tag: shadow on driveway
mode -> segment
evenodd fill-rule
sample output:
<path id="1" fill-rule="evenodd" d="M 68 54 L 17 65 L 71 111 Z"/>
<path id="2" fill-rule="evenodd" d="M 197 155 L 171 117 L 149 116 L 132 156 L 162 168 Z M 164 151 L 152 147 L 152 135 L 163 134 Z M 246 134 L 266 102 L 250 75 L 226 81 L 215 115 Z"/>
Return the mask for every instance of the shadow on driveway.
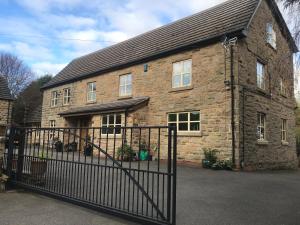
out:
<path id="1" fill-rule="evenodd" d="M 178 166 L 177 217 L 177 225 L 284 225 L 295 225 L 300 224 L 300 171 L 260 172 L 249 173 L 241 172 L 215 171 Z M 39 195 L 26 192 L 10 192 L 12 193 L 0 194 L 0 211 L 1 225 L 94 225 L 133 225 L 134 223 L 67 203 Z"/>

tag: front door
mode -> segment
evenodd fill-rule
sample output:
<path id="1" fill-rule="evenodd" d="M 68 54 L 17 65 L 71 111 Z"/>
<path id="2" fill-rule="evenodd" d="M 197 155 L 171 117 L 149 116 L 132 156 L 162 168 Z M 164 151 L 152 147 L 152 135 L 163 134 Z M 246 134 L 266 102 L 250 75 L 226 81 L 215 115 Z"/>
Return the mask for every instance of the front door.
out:
<path id="1" fill-rule="evenodd" d="M 89 137 L 89 129 L 91 126 L 91 117 L 81 117 L 83 118 L 79 118 L 78 124 L 80 129 L 80 151 L 83 151 L 86 144 L 85 140 Z"/>

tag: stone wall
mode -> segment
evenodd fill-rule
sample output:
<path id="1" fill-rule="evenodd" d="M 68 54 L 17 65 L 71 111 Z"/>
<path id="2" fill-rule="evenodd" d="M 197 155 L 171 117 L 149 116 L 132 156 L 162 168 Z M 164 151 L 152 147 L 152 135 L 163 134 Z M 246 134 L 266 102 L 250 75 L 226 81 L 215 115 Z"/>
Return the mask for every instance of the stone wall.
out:
<path id="1" fill-rule="evenodd" d="M 49 120 L 56 120 L 56 127 L 68 126 L 68 121 L 56 114 L 70 108 L 90 105 L 86 100 L 87 83 L 97 81 L 97 101 L 93 104 L 99 104 L 119 100 L 119 76 L 131 72 L 133 80 L 133 97 L 144 96 L 149 96 L 150 100 L 148 106 L 129 115 L 127 119 L 127 125 L 167 125 L 167 114 L 172 112 L 201 111 L 201 132 L 189 133 L 178 133 L 178 159 L 199 162 L 203 157 L 203 148 L 219 149 L 219 157 L 225 159 L 231 159 L 232 155 L 231 140 L 231 97 L 229 89 L 223 82 L 230 80 L 230 55 L 227 50 L 226 54 L 220 42 L 211 45 L 183 52 L 148 62 L 148 72 L 144 72 L 144 64 L 137 65 L 85 79 L 50 89 L 44 91 L 42 117 L 42 127 L 49 127 Z M 296 156 L 295 152 L 294 121 L 294 113 L 292 53 L 265 1 L 261 5 L 250 26 L 247 38 L 238 40 L 238 44 L 234 49 L 235 104 L 236 150 L 236 161 L 238 165 L 242 160 L 247 168 L 294 168 Z M 182 89 L 172 89 L 172 63 L 192 58 L 192 86 Z M 268 144 L 258 145 L 256 138 L 257 111 L 265 112 L 267 116 L 267 130 Z M 264 93 L 256 89 L 256 62 L 258 58 L 266 63 L 267 78 L 267 89 Z M 277 35 L 277 51 L 266 44 L 265 36 L 266 30 L 266 22 L 274 22 Z M 280 133 L 280 118 L 286 118 L 288 122 L 288 143 L 281 144 Z M 281 96 L 278 91 L 278 81 L 280 76 L 284 76 L 289 88 L 289 95 L 285 97 Z M 62 94 L 64 88 L 71 88 L 71 104 L 67 106 L 62 105 Z M 50 107 L 51 92 L 56 90 L 60 93 L 58 107 Z M 92 116 L 92 127 L 101 126 L 101 115 Z"/>
<path id="2" fill-rule="evenodd" d="M 251 169 L 278 168 L 295 168 L 297 165 L 296 159 L 295 134 L 295 117 L 294 112 L 295 104 L 293 84 L 293 67 L 292 52 L 285 38 L 279 25 L 273 16 L 271 11 L 266 1 L 262 1 L 262 3 L 251 23 L 248 34 L 248 38 L 240 41 L 238 54 L 239 56 L 239 86 L 241 99 L 240 104 L 241 113 L 240 122 L 242 125 L 240 128 L 241 147 L 240 152 L 245 158 L 241 157 L 241 161 L 244 161 L 246 168 Z M 266 114 L 266 142 L 263 143 L 257 142 L 256 132 L 257 116 L 258 111 Z M 256 65 L 257 59 L 265 64 L 266 80 L 266 90 L 264 91 L 257 88 L 256 82 Z M 273 49 L 270 45 L 266 43 L 266 24 L 272 21 L 277 37 L 277 48 Z M 281 143 L 281 119 L 287 119 L 287 143 Z M 280 76 L 286 82 L 288 89 L 287 95 L 283 96 L 280 92 Z M 243 125 L 245 134 L 245 141 L 243 150 Z M 244 108 L 244 121 L 243 118 L 243 110 Z"/>
<path id="3" fill-rule="evenodd" d="M 93 81 L 97 82 L 97 104 L 119 100 L 119 76 L 124 74 L 131 73 L 133 80 L 133 97 L 142 96 L 149 96 L 150 100 L 147 108 L 143 108 L 130 115 L 127 121 L 129 125 L 167 125 L 167 114 L 171 112 L 180 112 L 200 110 L 201 116 L 201 132 L 187 133 L 179 133 L 178 144 L 178 158 L 181 160 L 190 160 L 199 162 L 203 157 L 203 148 L 215 148 L 220 150 L 220 157 L 227 158 L 231 158 L 230 129 L 230 94 L 226 89 L 224 82 L 224 50 L 220 42 L 213 45 L 189 51 L 184 52 L 160 59 L 148 62 L 148 72 L 143 72 L 143 64 L 138 65 L 79 81 L 66 85 L 44 91 L 42 118 L 42 127 L 49 126 L 49 120 L 56 120 L 56 126 L 66 126 L 66 120 L 56 114 L 72 107 L 91 105 L 86 102 L 86 95 L 87 83 Z M 192 59 L 192 86 L 184 89 L 172 89 L 172 63 L 187 59 Z M 50 107 L 50 101 L 51 91 L 57 90 L 61 93 L 66 86 L 71 88 L 72 97 L 70 106 L 62 106 L 62 96 L 59 97 L 59 102 L 57 107 Z M 100 117 L 95 115 L 93 121 L 93 126 L 96 127 L 101 125 Z"/>
<path id="4" fill-rule="evenodd" d="M 0 98 L 0 126 L 3 125 L 8 125 L 6 124 L 10 123 L 11 115 L 10 117 L 11 109 L 11 101 L 5 100 L 1 100 Z M 9 108 L 10 106 L 10 110 Z"/>

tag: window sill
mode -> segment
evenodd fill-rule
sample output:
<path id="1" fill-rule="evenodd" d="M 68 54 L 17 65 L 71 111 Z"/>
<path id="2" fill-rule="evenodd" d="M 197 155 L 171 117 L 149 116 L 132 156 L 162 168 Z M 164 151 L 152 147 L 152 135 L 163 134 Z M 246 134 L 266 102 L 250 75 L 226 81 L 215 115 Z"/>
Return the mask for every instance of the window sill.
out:
<path id="1" fill-rule="evenodd" d="M 284 146 L 289 146 L 289 142 L 285 141 L 281 141 L 281 144 Z"/>
<path id="2" fill-rule="evenodd" d="M 192 85 L 193 86 L 182 87 L 176 88 L 172 88 L 168 91 L 169 93 L 173 92 L 177 92 L 191 90 L 195 87 Z"/>
<path id="3" fill-rule="evenodd" d="M 120 96 L 119 95 L 118 100 L 122 100 L 134 98 L 133 97 L 132 95 L 128 95 L 126 96 Z"/>
<path id="4" fill-rule="evenodd" d="M 120 134 L 115 134 L 117 135 L 111 134 L 106 135 L 108 134 L 101 134 L 101 140 L 106 139 L 121 139 L 122 137 L 122 135 Z"/>
<path id="5" fill-rule="evenodd" d="M 201 131 L 199 132 L 182 132 L 178 131 L 177 134 L 178 137 L 201 137 L 203 136 Z M 169 136 L 167 135 L 166 135 L 164 136 Z"/>
<path id="6" fill-rule="evenodd" d="M 98 102 L 96 101 L 89 101 L 85 104 L 89 105 L 87 104 L 94 104 Z"/>
<path id="7" fill-rule="evenodd" d="M 266 140 L 257 140 L 257 145 L 267 145 L 270 143 Z"/>
<path id="8" fill-rule="evenodd" d="M 282 93 L 280 93 L 281 97 L 286 98 L 287 98 L 287 95 L 286 95 Z"/>
<path id="9" fill-rule="evenodd" d="M 265 90 L 258 87 L 256 87 L 256 90 L 258 94 L 266 97 L 271 97 L 271 95 Z"/>

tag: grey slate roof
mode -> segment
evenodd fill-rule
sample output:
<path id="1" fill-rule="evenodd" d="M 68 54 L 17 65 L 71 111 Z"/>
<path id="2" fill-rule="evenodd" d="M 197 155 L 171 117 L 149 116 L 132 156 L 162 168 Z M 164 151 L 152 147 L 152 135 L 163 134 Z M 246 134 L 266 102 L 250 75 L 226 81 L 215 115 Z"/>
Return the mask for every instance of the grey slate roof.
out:
<path id="1" fill-rule="evenodd" d="M 199 45 L 214 40 L 220 41 L 221 37 L 225 35 L 246 35 L 243 31 L 247 29 L 252 18 L 255 13 L 260 0 L 230 0 L 207 10 L 195 14 L 172 23 L 140 35 L 120 43 L 92 53 L 75 59 L 70 63 L 61 71 L 48 83 L 42 88 L 48 88 L 99 74 L 115 69 L 131 65 L 170 53 L 192 46 Z"/>
<path id="2" fill-rule="evenodd" d="M 8 87 L 8 85 L 5 78 L 3 78 L 0 74 L 0 99 L 9 100 L 13 100 L 13 98 Z"/>
<path id="3" fill-rule="evenodd" d="M 88 106 L 73 108 L 58 114 L 61 116 L 65 116 L 65 117 L 69 116 L 73 116 L 91 114 L 95 113 L 104 112 L 121 111 L 134 109 L 136 107 L 142 104 L 147 102 L 149 99 L 149 97 L 134 97 L 136 98 L 132 98 L 124 100 L 120 100 L 108 103 L 92 105 Z"/>

